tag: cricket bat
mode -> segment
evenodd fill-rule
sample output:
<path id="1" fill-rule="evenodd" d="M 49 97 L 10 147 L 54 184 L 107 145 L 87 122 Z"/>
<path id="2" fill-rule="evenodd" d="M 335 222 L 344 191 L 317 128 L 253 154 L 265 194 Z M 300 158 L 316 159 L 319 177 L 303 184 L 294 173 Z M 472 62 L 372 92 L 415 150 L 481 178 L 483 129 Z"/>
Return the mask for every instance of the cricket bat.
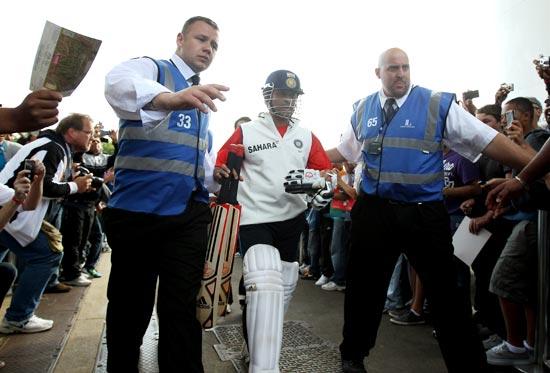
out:
<path id="1" fill-rule="evenodd" d="M 237 201 L 237 194 L 239 181 L 231 177 L 223 180 L 217 200 L 211 205 L 213 216 L 213 220 L 209 228 L 208 246 L 201 285 L 197 301 L 197 317 L 203 328 L 208 329 L 214 327 L 219 317 L 225 315 L 228 296 L 230 291 L 232 271 L 240 218 L 240 206 Z M 244 149 L 241 145 L 231 145 L 227 163 L 228 168 L 236 171 L 239 175 L 243 157 Z"/>

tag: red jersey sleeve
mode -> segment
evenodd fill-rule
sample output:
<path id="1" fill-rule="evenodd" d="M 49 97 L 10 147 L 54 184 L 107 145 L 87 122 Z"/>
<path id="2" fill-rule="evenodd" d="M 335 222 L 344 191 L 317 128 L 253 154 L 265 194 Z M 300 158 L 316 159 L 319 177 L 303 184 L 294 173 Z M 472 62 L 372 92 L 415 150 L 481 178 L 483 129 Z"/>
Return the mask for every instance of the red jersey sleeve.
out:
<path id="1" fill-rule="evenodd" d="M 329 159 L 321 143 L 316 136 L 312 132 L 312 143 L 308 160 L 306 167 L 312 169 L 321 170 L 332 169 L 332 164 Z"/>
<path id="2" fill-rule="evenodd" d="M 226 164 L 228 158 L 228 154 L 230 150 L 230 144 L 243 144 L 243 139 L 242 130 L 239 126 L 231 136 L 220 149 L 217 154 L 217 157 L 215 167 L 221 167 L 221 165 Z"/>

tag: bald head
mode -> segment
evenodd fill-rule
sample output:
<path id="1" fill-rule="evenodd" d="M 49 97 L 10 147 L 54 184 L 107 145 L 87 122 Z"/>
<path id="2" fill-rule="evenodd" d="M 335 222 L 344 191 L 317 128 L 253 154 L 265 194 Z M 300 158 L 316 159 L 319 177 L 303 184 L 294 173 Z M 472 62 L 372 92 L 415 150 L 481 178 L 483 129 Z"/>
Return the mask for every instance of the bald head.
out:
<path id="1" fill-rule="evenodd" d="M 409 62 L 407 54 L 402 50 L 398 48 L 391 48 L 382 53 L 379 58 L 378 68 L 374 69 L 378 78 L 381 79 L 384 92 L 387 96 L 397 98 L 403 97 L 408 92 L 410 85 L 410 77 Z"/>
<path id="2" fill-rule="evenodd" d="M 387 62 L 390 61 L 395 57 L 398 56 L 405 58 L 408 63 L 408 57 L 406 53 L 402 50 L 398 48 L 392 48 L 385 51 L 379 56 L 378 67 L 379 68 L 381 68 L 389 63 Z"/>

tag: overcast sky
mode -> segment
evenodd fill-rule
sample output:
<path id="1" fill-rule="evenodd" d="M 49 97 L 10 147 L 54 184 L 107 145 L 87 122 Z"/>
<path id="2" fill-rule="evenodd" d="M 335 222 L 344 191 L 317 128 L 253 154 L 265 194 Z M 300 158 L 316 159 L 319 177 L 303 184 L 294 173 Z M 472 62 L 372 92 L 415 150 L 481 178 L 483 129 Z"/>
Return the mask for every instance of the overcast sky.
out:
<path id="1" fill-rule="evenodd" d="M 370 1 L 246 1 L 242 0 L 224 1 L 203 0 L 192 2 L 117 0 L 108 2 L 46 1 L 4 1 L 0 26 L 2 54 L 0 65 L 0 102 L 5 106 L 15 105 L 27 94 L 35 54 L 46 19 L 60 26 L 104 41 L 88 74 L 76 91 L 61 104 L 62 117 L 71 112 L 87 113 L 110 128 L 116 128 L 118 120 L 103 97 L 104 75 L 117 63 L 130 58 L 147 55 L 156 58 L 169 58 L 175 50 L 177 34 L 187 18 L 197 15 L 207 16 L 217 22 L 220 28 L 219 50 L 213 64 L 201 75 L 203 83 L 221 83 L 230 87 L 226 102 L 218 104 L 218 112 L 213 114 L 211 124 L 217 147 L 231 134 L 233 121 L 244 114 L 253 117 L 264 109 L 260 89 L 269 73 L 278 69 L 290 69 L 300 77 L 305 93 L 301 118 L 304 126 L 313 129 L 327 149 L 335 146 L 343 129 L 349 122 L 353 102 L 379 89 L 380 83 L 374 74 L 379 54 L 385 49 L 396 46 L 409 52 L 412 82 L 429 88 L 459 93 L 467 89 L 480 89 L 480 104 L 490 103 L 495 89 L 506 77 L 496 77 L 495 61 L 491 56 L 499 45 L 495 43 L 495 1 L 380 1 L 378 5 Z"/>

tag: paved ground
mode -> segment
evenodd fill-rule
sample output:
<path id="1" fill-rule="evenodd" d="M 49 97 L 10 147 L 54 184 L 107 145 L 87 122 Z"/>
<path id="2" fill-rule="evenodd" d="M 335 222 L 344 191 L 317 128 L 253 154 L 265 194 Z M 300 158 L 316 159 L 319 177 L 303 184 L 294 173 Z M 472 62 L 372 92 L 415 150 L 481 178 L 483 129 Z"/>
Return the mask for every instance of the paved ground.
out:
<path id="1" fill-rule="evenodd" d="M 388 317 L 384 316 L 379 334 L 377 347 L 372 353 L 367 363 L 369 372 L 408 372 L 412 373 L 439 372 L 446 372 L 443 363 L 436 341 L 432 338 L 432 329 L 428 326 L 417 326 L 409 327 L 397 326 L 390 323 Z M 320 337 L 336 344 L 340 343 L 343 320 L 343 307 L 344 293 L 325 291 L 314 285 L 314 281 L 300 280 L 294 297 L 291 303 L 286 319 L 305 321 L 312 327 L 312 331 Z M 216 354 L 211 346 L 217 341 L 211 333 L 206 333 L 204 347 L 204 353 L 207 372 L 234 372 L 231 363 L 219 362 Z M 235 323 L 240 322 L 241 313 L 237 310 L 226 319 L 223 323 Z M 238 269 L 240 261 L 235 265 Z"/>
<path id="2" fill-rule="evenodd" d="M 25 370 L 24 372 L 87 373 L 95 371 L 98 353 L 101 349 L 101 335 L 103 330 L 106 305 L 106 292 L 107 276 L 101 279 L 94 280 L 92 286 L 86 290 L 78 308 L 78 304 L 74 305 L 75 319 L 54 343 L 61 346 L 62 352 L 51 357 L 50 364 L 38 370 Z M 407 327 L 392 325 L 384 315 L 379 333 L 377 346 L 372 352 L 367 363 L 369 372 L 437 373 L 446 371 L 436 342 L 431 335 L 432 329 L 428 326 L 417 326 Z M 291 320 L 303 321 L 310 325 L 313 333 L 329 343 L 338 344 L 341 338 L 342 317 L 344 294 L 340 292 L 328 292 L 316 287 L 312 281 L 300 280 L 286 319 Z M 203 354 L 206 373 L 229 373 L 235 371 L 231 363 L 221 361 L 212 346 L 218 342 L 213 333 L 205 331 L 203 342 Z M 220 325 L 240 323 L 240 310 L 238 305 L 234 304 L 232 313 Z M 61 328 L 61 320 L 57 321 L 52 307 L 63 302 L 44 302 L 45 310 L 56 322 Z M 103 254 L 99 268 L 104 274 L 109 272 L 109 254 Z M 1 337 L 0 342 L 0 361 L 10 342 L 10 337 Z M 27 346 L 37 340 L 36 335 L 23 335 L 18 338 L 23 340 L 23 346 Z M 241 260 L 236 260 L 234 282 L 235 287 L 240 274 Z M 28 351 L 20 351 L 17 359 L 32 359 Z M 9 365 L 2 372 L 23 372 Z M 310 370 L 314 373 L 336 373 L 316 370 Z M 55 294 L 54 297 L 63 297 L 63 294 Z M 8 298 L 5 303 L 10 303 Z"/>

